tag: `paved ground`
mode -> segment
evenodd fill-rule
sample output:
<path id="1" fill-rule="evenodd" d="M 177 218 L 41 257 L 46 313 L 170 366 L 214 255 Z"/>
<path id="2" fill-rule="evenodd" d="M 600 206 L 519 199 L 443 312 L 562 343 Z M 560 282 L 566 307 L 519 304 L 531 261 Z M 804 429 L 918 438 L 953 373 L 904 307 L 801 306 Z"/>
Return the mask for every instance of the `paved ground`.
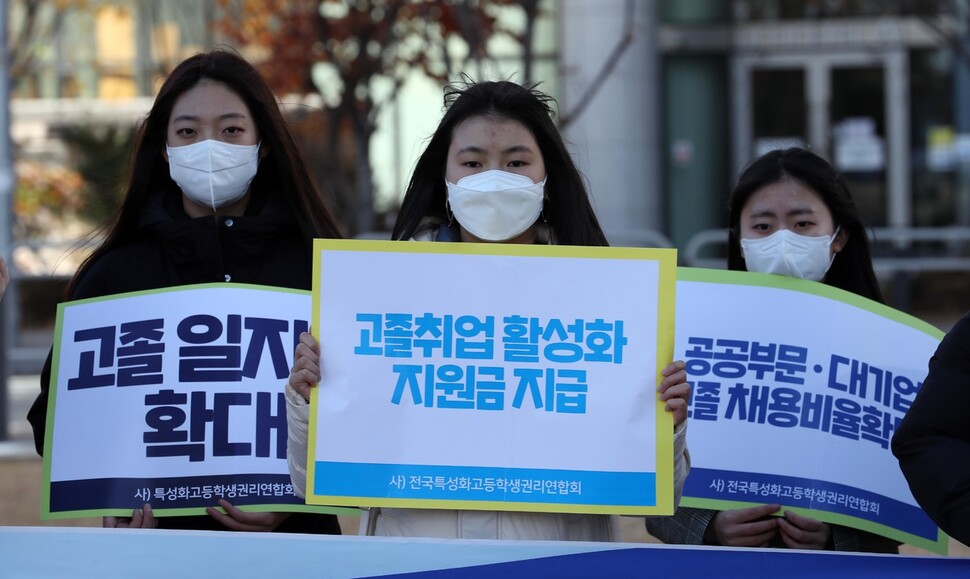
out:
<path id="1" fill-rule="evenodd" d="M 39 518 L 42 464 L 34 449 L 30 427 L 26 420 L 26 414 L 39 388 L 39 376 L 13 376 L 8 382 L 8 432 L 10 440 L 0 443 L 0 525 L 57 526 L 89 526 L 101 523 L 94 519 L 41 522 Z"/>
<path id="2" fill-rule="evenodd" d="M 32 435 L 30 427 L 26 420 L 26 414 L 35 397 L 39 391 L 39 376 L 32 375 L 24 376 L 11 376 L 8 382 L 8 433 L 11 440 L 14 444 L 9 443 L 0 443 L 0 457 L 19 451 L 24 451 L 23 447 L 25 442 L 32 441 Z M 33 451 L 31 442 L 28 450 Z"/>

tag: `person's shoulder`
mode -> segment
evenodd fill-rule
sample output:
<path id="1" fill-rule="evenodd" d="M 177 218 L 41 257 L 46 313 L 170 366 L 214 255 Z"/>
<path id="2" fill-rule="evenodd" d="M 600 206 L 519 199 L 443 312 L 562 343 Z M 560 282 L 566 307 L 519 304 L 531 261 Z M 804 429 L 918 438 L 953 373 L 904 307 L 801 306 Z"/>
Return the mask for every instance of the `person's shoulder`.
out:
<path id="1" fill-rule="evenodd" d="M 435 228 L 427 228 L 416 231 L 410 240 L 413 241 L 421 241 L 425 242 L 430 241 L 434 241 L 434 235 L 437 230 L 436 226 Z"/>
<path id="2" fill-rule="evenodd" d="M 948 331 L 939 345 L 931 361 L 940 363 L 945 367 L 954 369 L 970 375 L 970 313 L 967 313 L 954 324 L 952 328 Z"/>
<path id="3" fill-rule="evenodd" d="M 79 280 L 70 299 L 81 299 L 141 290 L 159 269 L 158 243 L 145 239 L 113 249 L 101 256 L 91 265 Z"/>
<path id="4" fill-rule="evenodd" d="M 947 335 L 952 335 L 965 336 L 970 334 L 970 310 L 964 316 L 957 320 Z"/>
<path id="5" fill-rule="evenodd" d="M 410 240 L 415 241 L 459 241 L 460 237 L 457 227 L 434 217 L 426 217 L 421 222 L 416 229 Z"/>

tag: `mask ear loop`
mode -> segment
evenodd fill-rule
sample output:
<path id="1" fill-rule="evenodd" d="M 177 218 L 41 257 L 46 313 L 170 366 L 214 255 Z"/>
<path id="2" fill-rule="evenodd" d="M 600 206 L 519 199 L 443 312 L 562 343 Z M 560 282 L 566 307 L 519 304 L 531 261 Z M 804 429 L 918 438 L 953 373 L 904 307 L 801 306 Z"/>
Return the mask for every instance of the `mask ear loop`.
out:
<path id="1" fill-rule="evenodd" d="M 540 215 L 543 225 L 546 230 L 546 245 L 554 245 L 554 232 L 552 226 L 550 225 L 546 216 L 545 210 L 548 198 L 545 194 L 543 197 L 543 203 L 542 207 L 540 211 Z M 543 184 L 545 181 L 543 179 Z"/>
<path id="2" fill-rule="evenodd" d="M 444 202 L 445 213 L 448 218 L 448 226 L 450 229 L 453 224 L 454 220 L 454 215 L 450 208 L 449 197 L 449 193 L 448 188 L 450 184 L 446 177 L 444 180 L 445 184 L 445 204 Z"/>
<path id="3" fill-rule="evenodd" d="M 836 229 L 831 238 L 829 244 L 830 252 L 831 250 L 831 246 L 835 241 L 840 233 L 841 229 L 841 224 Z M 841 250 L 831 252 L 832 254 L 829 263 L 828 268 L 825 275 L 826 275 L 831 268 L 834 262 Z M 845 245 L 843 244 L 843 250 Z M 823 275 L 823 281 L 825 276 Z M 849 240 L 847 238 L 846 242 Z"/>

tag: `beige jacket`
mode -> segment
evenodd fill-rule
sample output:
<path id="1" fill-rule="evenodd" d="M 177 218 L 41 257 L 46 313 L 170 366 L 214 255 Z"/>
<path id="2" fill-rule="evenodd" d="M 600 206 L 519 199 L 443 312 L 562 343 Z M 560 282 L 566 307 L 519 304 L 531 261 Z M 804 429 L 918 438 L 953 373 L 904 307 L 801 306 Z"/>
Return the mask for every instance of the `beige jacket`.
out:
<path id="1" fill-rule="evenodd" d="M 620 539 L 615 516 L 606 515 L 453 510 L 384 508 L 372 508 L 361 511 L 360 535 L 410 537 L 479 539 L 573 540 L 578 541 L 612 541 Z M 288 383 L 285 390 L 288 429 L 287 460 L 294 490 L 297 496 L 305 497 L 308 440 L 309 404 Z M 686 422 L 675 429 L 674 440 L 675 506 L 679 502 L 690 466 L 689 454 L 686 448 Z"/>

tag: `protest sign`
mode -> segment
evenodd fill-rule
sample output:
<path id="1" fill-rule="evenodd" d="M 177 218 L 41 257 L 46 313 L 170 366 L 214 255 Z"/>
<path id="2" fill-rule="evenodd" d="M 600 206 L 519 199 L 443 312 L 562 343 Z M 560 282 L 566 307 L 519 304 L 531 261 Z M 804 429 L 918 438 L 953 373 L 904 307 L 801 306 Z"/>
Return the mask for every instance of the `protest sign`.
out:
<path id="1" fill-rule="evenodd" d="M 236 284 L 209 284 L 130 293 L 64 303 L 58 309 L 44 457 L 44 486 L 41 515 L 43 519 L 88 516 L 127 515 L 149 502 L 157 516 L 203 514 L 221 498 L 251 511 L 323 511 L 309 506 L 293 495 L 286 463 L 286 420 L 283 390 L 300 332 L 307 330 L 311 307 L 310 292 Z"/>
<path id="2" fill-rule="evenodd" d="M 915 396 L 927 371 L 927 365 L 943 334 L 939 330 L 911 316 L 837 288 L 786 276 L 684 268 L 678 270 L 675 357 L 685 359 L 692 387 L 689 445 L 693 464 L 680 505 L 723 510 L 773 502 L 823 521 L 861 529 L 944 554 L 947 539 L 917 505 L 890 449 L 891 437 Z"/>
<path id="3" fill-rule="evenodd" d="M 656 398 L 661 369 L 671 360 L 675 250 L 661 250 L 491 244 L 316 240 L 313 326 L 321 345 L 321 383 L 312 394 L 307 499 L 311 504 L 588 513 L 644 514 L 672 512 L 672 420 Z"/>

